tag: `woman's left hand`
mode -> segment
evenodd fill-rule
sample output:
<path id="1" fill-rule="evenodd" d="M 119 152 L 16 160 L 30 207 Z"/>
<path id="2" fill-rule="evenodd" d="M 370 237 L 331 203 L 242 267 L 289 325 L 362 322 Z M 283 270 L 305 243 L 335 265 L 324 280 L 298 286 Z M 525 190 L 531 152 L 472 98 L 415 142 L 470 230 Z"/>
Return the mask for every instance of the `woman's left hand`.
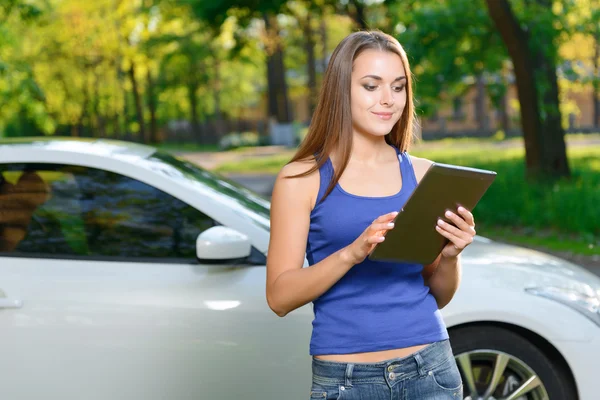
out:
<path id="1" fill-rule="evenodd" d="M 463 207 L 458 207 L 458 215 L 450 211 L 446 211 L 445 215 L 455 226 L 443 221 L 442 219 L 438 219 L 436 229 L 441 235 L 450 240 L 450 241 L 442 250 L 442 256 L 447 258 L 456 257 L 469 245 L 473 242 L 473 239 L 476 235 L 474 219 L 472 213 Z"/>

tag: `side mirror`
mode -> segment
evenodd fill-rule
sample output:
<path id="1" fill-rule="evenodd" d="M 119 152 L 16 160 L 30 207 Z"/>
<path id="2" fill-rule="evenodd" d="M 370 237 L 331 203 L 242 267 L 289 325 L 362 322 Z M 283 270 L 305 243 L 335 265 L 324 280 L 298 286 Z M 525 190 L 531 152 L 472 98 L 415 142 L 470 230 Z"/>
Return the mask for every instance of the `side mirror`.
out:
<path id="1" fill-rule="evenodd" d="M 215 226 L 206 230 L 199 235 L 196 242 L 196 252 L 198 259 L 210 261 L 222 261 L 243 259 L 250 256 L 251 252 L 251 244 L 249 238 L 245 235 L 233 229 L 222 226 Z"/>

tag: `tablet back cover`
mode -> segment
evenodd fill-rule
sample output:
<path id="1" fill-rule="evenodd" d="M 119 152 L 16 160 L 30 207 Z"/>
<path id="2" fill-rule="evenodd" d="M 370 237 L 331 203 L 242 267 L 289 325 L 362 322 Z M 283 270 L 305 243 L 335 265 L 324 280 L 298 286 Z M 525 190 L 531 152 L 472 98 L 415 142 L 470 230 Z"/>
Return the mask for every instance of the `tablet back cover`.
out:
<path id="1" fill-rule="evenodd" d="M 395 227 L 386 234 L 386 240 L 377 246 L 368 258 L 373 260 L 428 264 L 432 263 L 438 256 L 448 240 L 438 233 L 435 228 L 439 217 L 448 223 L 450 221 L 443 215 L 447 209 L 456 213 L 460 205 L 472 211 L 496 177 L 496 172 L 444 164 L 434 163 L 428 170 L 415 190 L 395 219 Z"/>

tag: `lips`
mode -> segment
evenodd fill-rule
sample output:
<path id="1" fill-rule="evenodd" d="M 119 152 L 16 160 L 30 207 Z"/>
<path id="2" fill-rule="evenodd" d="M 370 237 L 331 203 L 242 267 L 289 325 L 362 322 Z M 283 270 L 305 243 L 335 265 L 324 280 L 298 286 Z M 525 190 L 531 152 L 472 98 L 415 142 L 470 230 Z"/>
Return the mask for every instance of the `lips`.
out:
<path id="1" fill-rule="evenodd" d="M 392 118 L 393 114 L 392 112 L 373 112 L 373 114 L 380 118 L 382 120 L 388 120 Z"/>

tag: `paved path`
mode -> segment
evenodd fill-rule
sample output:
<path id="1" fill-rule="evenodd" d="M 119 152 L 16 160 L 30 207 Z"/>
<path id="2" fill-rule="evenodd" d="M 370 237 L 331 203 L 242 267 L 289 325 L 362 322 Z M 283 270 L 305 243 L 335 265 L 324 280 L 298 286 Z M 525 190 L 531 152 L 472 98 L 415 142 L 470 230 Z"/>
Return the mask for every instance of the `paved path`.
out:
<path id="1" fill-rule="evenodd" d="M 291 157 L 293 153 L 293 150 L 280 146 L 261 146 L 237 151 L 219 152 L 177 152 L 176 154 L 201 166 L 204 168 L 211 170 L 223 163 L 243 160 L 260 157 L 270 156 L 283 154 L 287 154 Z"/>

